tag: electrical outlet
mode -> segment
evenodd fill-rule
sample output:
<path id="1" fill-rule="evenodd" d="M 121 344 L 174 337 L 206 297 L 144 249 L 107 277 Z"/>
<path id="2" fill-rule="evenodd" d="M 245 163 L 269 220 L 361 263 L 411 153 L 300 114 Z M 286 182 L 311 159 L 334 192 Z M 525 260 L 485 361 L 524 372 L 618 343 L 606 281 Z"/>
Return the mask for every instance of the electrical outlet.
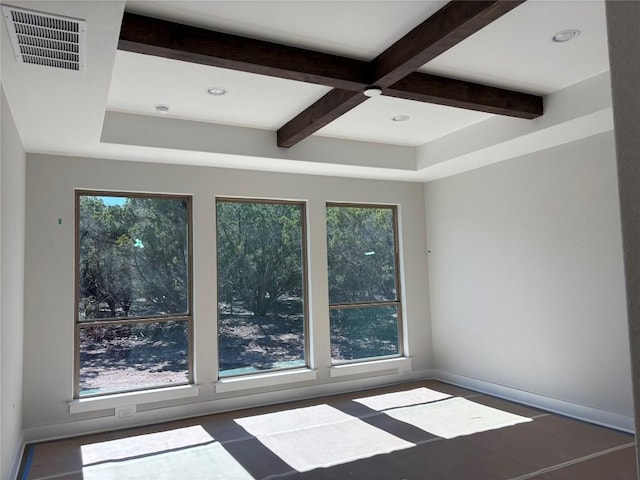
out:
<path id="1" fill-rule="evenodd" d="M 136 411 L 136 406 L 125 406 L 123 407 L 116 407 L 115 410 L 115 414 L 116 418 L 120 419 L 124 419 L 133 417 L 135 415 Z"/>

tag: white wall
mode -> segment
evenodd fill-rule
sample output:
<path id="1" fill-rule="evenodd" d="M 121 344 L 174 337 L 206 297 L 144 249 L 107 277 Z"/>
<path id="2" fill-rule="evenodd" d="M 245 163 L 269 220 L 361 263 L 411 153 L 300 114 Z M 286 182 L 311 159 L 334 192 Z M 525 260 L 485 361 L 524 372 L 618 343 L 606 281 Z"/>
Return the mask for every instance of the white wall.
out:
<path id="1" fill-rule="evenodd" d="M 0 288 L 0 335 L 1 373 L 0 390 L 1 394 L 0 421 L 1 430 L 0 447 L 0 478 L 10 478 L 10 472 L 16 469 L 21 450 L 22 436 L 22 378 L 23 356 L 24 282 L 25 196 L 25 152 L 3 90 L 1 96 L 0 210 L 0 223 L 1 227 L 0 246 L 0 263 L 1 267 Z"/>
<path id="2" fill-rule="evenodd" d="M 378 376 L 329 378 L 328 299 L 324 207 L 326 200 L 398 204 L 400 213 L 401 252 L 406 260 L 403 264 L 407 353 L 412 357 L 412 377 L 423 377 L 431 367 L 430 346 L 431 342 L 427 290 L 426 245 L 423 184 L 295 175 L 184 166 L 134 163 L 94 159 L 29 155 L 27 161 L 26 293 L 25 320 L 24 414 L 27 439 L 42 438 L 124 426 L 130 423 L 113 418 L 113 410 L 70 415 L 67 403 L 72 397 L 74 320 L 74 189 L 89 189 L 188 194 L 193 196 L 194 264 L 194 297 L 196 382 L 201 385 L 199 397 L 148 406 L 156 409 L 138 413 L 131 423 L 140 423 L 323 394 L 410 379 L 400 373 Z M 216 195 L 267 198 L 301 199 L 308 201 L 311 320 L 317 348 L 314 353 L 318 379 L 307 383 L 252 390 L 246 393 L 214 393 L 216 350 L 216 290 L 214 200 Z"/>
<path id="3" fill-rule="evenodd" d="M 626 417 L 629 428 L 633 414 L 625 304 L 620 225 L 613 134 L 605 133 L 583 140 L 426 184 L 425 189 L 431 313 L 435 368 L 439 371 L 469 379 L 474 379 Z"/>

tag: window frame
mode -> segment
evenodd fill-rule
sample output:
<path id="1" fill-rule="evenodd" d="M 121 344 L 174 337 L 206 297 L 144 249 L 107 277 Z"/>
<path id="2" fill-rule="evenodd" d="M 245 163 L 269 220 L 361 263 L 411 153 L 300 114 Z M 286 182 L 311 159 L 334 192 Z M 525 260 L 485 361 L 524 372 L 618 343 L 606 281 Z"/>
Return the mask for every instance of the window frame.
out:
<path id="1" fill-rule="evenodd" d="M 397 335 L 398 353 L 396 354 L 336 361 L 330 352 L 331 366 L 336 366 L 359 363 L 373 362 L 377 361 L 404 357 L 404 320 L 402 304 L 401 266 L 400 259 L 398 206 L 393 204 L 361 203 L 349 202 L 325 202 L 325 226 L 326 224 L 326 213 L 329 208 L 356 208 L 387 209 L 391 211 L 392 215 L 392 221 L 394 248 L 394 266 L 396 294 L 396 301 L 380 301 L 344 303 L 332 303 L 329 299 L 329 313 L 334 310 L 339 310 L 391 306 L 395 306 L 397 311 L 397 325 L 398 331 Z M 327 267 L 329 262 L 328 241 L 327 243 Z M 330 314 L 329 316 L 329 328 L 331 325 Z M 332 345 L 331 338 L 330 339 L 330 345 Z"/>
<path id="2" fill-rule="evenodd" d="M 193 305 L 193 225 L 192 196 L 160 193 L 146 193 L 118 191 L 88 190 L 75 189 L 74 250 L 74 363 L 73 398 L 76 400 L 122 394 L 126 393 L 151 391 L 160 389 L 194 384 L 194 350 Z M 120 318 L 115 317 L 81 321 L 79 313 L 80 295 L 80 199 L 85 196 L 116 197 L 151 199 L 166 199 L 186 202 L 187 240 L 187 313 Z M 145 386 L 137 388 L 123 389 L 101 393 L 80 395 L 80 330 L 89 326 L 99 327 L 103 326 L 151 323 L 164 323 L 170 321 L 187 321 L 187 360 L 188 374 L 186 382 Z"/>
<path id="3" fill-rule="evenodd" d="M 311 368 L 311 334 L 309 312 L 310 297 L 309 292 L 308 238 L 307 217 L 307 201 L 300 200 L 273 199 L 246 197 L 218 196 L 215 200 L 215 210 L 216 270 L 216 342 L 217 346 L 216 371 L 217 382 L 247 377 L 264 375 Z M 304 336 L 303 341 L 304 365 L 242 373 L 220 377 L 220 350 L 219 321 L 219 276 L 218 253 L 218 220 L 217 213 L 220 202 L 227 203 L 237 203 L 299 206 L 301 213 L 301 251 L 303 304 L 303 328 Z"/>

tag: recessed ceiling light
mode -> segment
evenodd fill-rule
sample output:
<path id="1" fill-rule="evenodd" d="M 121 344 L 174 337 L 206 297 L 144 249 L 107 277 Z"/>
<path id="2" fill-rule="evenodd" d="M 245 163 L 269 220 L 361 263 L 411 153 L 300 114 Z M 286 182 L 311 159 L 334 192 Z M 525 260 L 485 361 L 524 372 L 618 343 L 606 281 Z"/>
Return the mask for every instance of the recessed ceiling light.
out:
<path id="1" fill-rule="evenodd" d="M 370 97 L 378 96 L 382 94 L 382 90 L 380 87 L 374 86 L 370 86 L 366 88 L 363 92 L 365 96 Z"/>
<path id="2" fill-rule="evenodd" d="M 216 96 L 221 96 L 226 94 L 228 90 L 222 87 L 211 87 L 206 90 L 208 94 Z"/>
<path id="3" fill-rule="evenodd" d="M 561 31 L 553 35 L 552 40 L 557 43 L 561 43 L 566 42 L 572 40 L 576 38 L 580 35 L 580 30 L 574 29 L 567 30 Z"/>
<path id="4" fill-rule="evenodd" d="M 155 106 L 156 112 L 162 114 L 168 114 L 169 110 L 169 106 L 168 105 L 164 105 L 160 104 Z"/>
<path id="5" fill-rule="evenodd" d="M 410 116 L 408 115 L 398 115 L 393 117 L 392 116 L 392 121 L 397 122 L 401 122 L 406 121 L 410 119 Z"/>

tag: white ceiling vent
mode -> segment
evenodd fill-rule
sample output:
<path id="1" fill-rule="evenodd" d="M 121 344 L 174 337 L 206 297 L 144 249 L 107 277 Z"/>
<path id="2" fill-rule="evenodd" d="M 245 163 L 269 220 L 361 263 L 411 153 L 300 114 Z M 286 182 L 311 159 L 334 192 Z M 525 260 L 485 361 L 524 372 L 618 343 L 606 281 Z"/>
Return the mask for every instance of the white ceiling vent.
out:
<path id="1" fill-rule="evenodd" d="M 84 70 L 85 66 L 84 54 L 86 22 L 82 20 L 28 10 L 8 5 L 2 5 L 2 12 L 6 23 L 16 59 L 19 63 L 26 63 L 78 71 Z"/>

